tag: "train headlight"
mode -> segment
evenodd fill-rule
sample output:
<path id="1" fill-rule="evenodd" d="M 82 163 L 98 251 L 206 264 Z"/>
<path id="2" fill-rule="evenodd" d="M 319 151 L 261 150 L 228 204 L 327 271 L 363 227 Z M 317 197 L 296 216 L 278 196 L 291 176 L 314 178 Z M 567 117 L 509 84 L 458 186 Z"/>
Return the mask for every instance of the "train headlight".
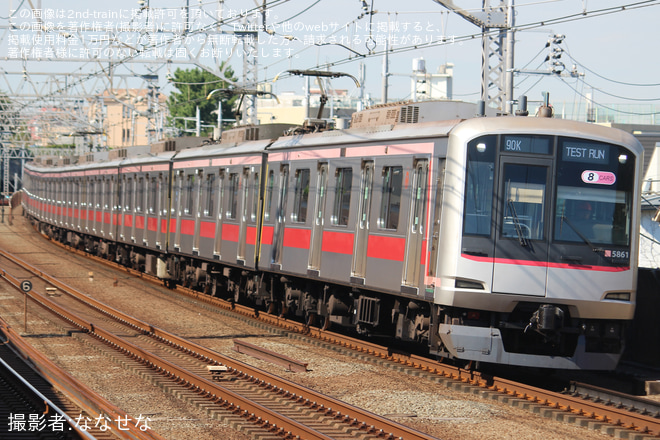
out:
<path id="1" fill-rule="evenodd" d="M 604 299 L 607 300 L 625 301 L 629 302 L 631 296 L 630 292 L 610 292 L 605 295 Z"/>
<path id="2" fill-rule="evenodd" d="M 623 154 L 621 154 L 618 159 L 621 164 L 625 164 L 626 163 L 628 158 L 627 155 Z"/>
<path id="3" fill-rule="evenodd" d="M 476 146 L 477 151 L 480 153 L 481 153 L 485 152 L 487 147 L 485 143 L 478 143 Z"/>
<path id="4" fill-rule="evenodd" d="M 470 289 L 481 290 L 485 290 L 484 285 L 480 282 L 462 279 L 457 278 L 455 281 L 455 287 L 458 288 Z"/>

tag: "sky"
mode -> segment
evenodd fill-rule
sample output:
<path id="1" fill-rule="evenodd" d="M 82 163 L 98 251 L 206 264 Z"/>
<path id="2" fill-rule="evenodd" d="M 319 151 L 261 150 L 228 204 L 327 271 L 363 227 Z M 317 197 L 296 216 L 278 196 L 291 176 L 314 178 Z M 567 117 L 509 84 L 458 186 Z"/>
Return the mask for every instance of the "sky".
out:
<path id="1" fill-rule="evenodd" d="M 229 63 L 240 78 L 244 61 L 235 33 L 246 29 L 240 13 L 247 12 L 259 37 L 257 65 L 258 80 L 271 82 L 277 74 L 288 69 L 328 69 L 360 77 L 360 62 L 365 65 L 364 89 L 376 103 L 380 102 L 383 80 L 383 53 L 389 41 L 389 101 L 410 99 L 410 75 L 414 59 L 423 58 L 430 74 L 446 63 L 454 64 L 453 98 L 475 102 L 480 96 L 481 47 L 480 28 L 432 0 L 266 0 L 265 29 L 262 14 L 254 15 L 255 0 L 115 0 L 111 2 L 74 0 L 1 0 L 0 5 L 0 56 L 4 60 L 0 66 L 6 82 L 0 88 L 25 92 L 17 84 L 31 81 L 39 86 L 38 72 L 100 73 L 108 66 L 99 50 L 113 49 L 116 60 L 133 60 L 115 65 L 116 73 L 157 75 L 161 92 L 167 94 L 174 90 L 165 77 L 175 69 L 194 67 L 184 64 L 193 55 L 201 65 L 216 71 L 221 62 Z M 595 103 L 641 113 L 654 113 L 660 106 L 660 84 L 658 46 L 660 42 L 660 1 L 610 0 L 515 0 L 515 69 L 547 73 L 549 66 L 544 61 L 549 52 L 545 45 L 553 35 L 563 35 L 561 61 L 565 73 L 575 71 L 579 75 L 514 74 L 515 98 L 525 93 L 531 103 L 542 100 L 541 92 L 549 92 L 552 104 L 582 102 L 590 92 Z M 304 79 L 285 76 L 273 85 L 273 93 L 303 92 Z M 168 43 L 186 21 L 183 14 L 188 3 L 190 31 L 186 42 Z M 357 88 L 350 78 L 331 79 L 331 87 L 357 95 Z M 455 0 L 455 5 L 475 14 L 481 10 L 482 0 Z M 148 57 L 127 56 L 131 50 L 149 45 L 153 48 Z M 39 19 L 48 31 L 40 33 L 35 26 Z M 217 18 L 225 20 L 222 27 L 217 26 Z"/>

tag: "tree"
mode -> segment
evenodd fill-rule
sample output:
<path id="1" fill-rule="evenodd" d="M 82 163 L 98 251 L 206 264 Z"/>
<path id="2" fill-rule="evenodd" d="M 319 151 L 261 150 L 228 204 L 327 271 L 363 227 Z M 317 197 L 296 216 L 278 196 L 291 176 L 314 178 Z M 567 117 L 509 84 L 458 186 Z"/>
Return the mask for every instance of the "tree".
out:
<path id="1" fill-rule="evenodd" d="M 222 94 L 214 94 L 211 100 L 206 99 L 207 95 L 215 89 L 230 87 L 230 81 L 235 83 L 234 73 L 230 66 L 225 68 L 222 64 L 221 69 L 226 79 L 221 78 L 207 71 L 198 68 L 182 70 L 178 68 L 174 73 L 172 82 L 179 92 L 172 92 L 167 101 L 170 114 L 170 125 L 183 130 L 186 125 L 186 121 L 178 118 L 196 118 L 196 107 L 199 107 L 203 136 L 208 135 L 217 124 L 217 113 L 211 113 L 217 111 L 219 99 L 222 103 L 222 115 L 224 120 L 233 118 L 232 107 L 236 97 Z M 190 135 L 194 133 L 195 123 L 187 121 L 188 130 L 185 134 Z"/>

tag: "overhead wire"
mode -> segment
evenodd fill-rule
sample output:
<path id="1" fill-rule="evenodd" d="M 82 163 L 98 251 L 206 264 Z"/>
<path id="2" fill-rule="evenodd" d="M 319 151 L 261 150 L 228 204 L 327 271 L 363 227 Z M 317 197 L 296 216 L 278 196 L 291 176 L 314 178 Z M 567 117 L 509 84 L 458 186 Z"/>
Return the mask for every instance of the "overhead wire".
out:
<path id="1" fill-rule="evenodd" d="M 647 116 L 656 115 L 660 114 L 660 111 L 652 112 L 635 112 L 622 110 L 607 106 L 594 101 L 593 99 L 578 91 L 577 89 L 567 82 L 562 77 L 558 77 L 563 83 L 573 90 L 577 94 L 583 98 L 588 99 L 596 105 L 605 109 L 613 111 L 619 113 L 634 115 L 641 116 Z"/>
<path id="2" fill-rule="evenodd" d="M 606 81 L 611 82 L 622 85 L 637 87 L 655 87 L 660 86 L 660 83 L 634 83 L 621 81 L 608 78 L 589 68 L 582 63 L 581 63 L 571 54 L 566 43 L 567 48 L 566 52 L 569 58 L 578 65 L 585 70 Z"/>
<path id="3" fill-rule="evenodd" d="M 556 24 L 580 20 L 658 5 L 658 0 L 646 0 L 613 7 L 605 8 L 557 17 L 547 20 L 537 21 L 515 26 L 516 31 L 533 29 Z M 384 50 L 370 52 L 359 59 L 351 56 L 342 58 L 335 61 L 324 63 L 317 63 L 314 68 L 323 69 L 348 63 L 368 57 L 383 56 Z M 390 48 L 388 52 L 392 54 L 404 53 L 430 47 L 435 47 L 447 43 L 443 41 L 420 44 L 414 44 L 397 48 Z M 205 33 L 220 26 L 225 26 L 243 17 L 239 16 L 226 19 L 221 18 L 202 28 L 186 33 L 190 35 Z M 246 11 L 247 14 L 281 5 L 290 0 L 273 0 L 269 4 L 257 6 Z M 115 66 L 123 64 L 138 57 L 145 52 L 145 48 L 139 49 L 114 63 Z M 481 37 L 482 33 L 475 33 L 453 38 L 453 42 L 469 41 Z M 175 42 L 178 37 L 174 37 L 156 45 L 150 46 L 148 50 Z M 89 74 L 87 78 L 80 78 L 76 83 L 82 83 L 86 80 L 103 73 L 103 69 Z M 288 19 L 294 18 L 316 6 L 321 0 L 317 0 L 304 10 Z M 75 86 L 77 84 L 69 84 L 67 88 Z M 299 53 L 312 46 L 308 46 L 302 49 Z M 338 28 L 332 35 L 344 28 Z M 534 4 L 531 3 L 519 6 L 526 6 Z M 348 25 L 357 21 L 353 19 Z"/>
<path id="4" fill-rule="evenodd" d="M 542 21 L 536 21 L 522 25 L 517 25 L 512 28 L 515 31 L 529 30 L 549 26 L 547 25 L 569 22 L 597 17 L 625 11 L 633 10 L 660 5 L 659 0 L 646 0 L 625 5 L 601 9 L 577 14 L 571 14 L 564 16 Z M 403 53 L 429 47 L 436 47 L 447 43 L 442 41 L 422 44 L 414 44 L 395 49 L 390 49 L 388 53 Z M 322 69 L 354 61 L 354 59 L 348 58 L 343 58 L 331 63 L 319 64 L 314 68 Z M 453 42 L 461 42 L 473 40 L 481 37 L 482 33 L 480 32 L 453 38 Z M 380 56 L 384 54 L 384 51 L 380 51 L 369 54 L 368 56 Z M 486 32 L 489 34 L 494 34 L 500 31 L 498 30 Z"/>

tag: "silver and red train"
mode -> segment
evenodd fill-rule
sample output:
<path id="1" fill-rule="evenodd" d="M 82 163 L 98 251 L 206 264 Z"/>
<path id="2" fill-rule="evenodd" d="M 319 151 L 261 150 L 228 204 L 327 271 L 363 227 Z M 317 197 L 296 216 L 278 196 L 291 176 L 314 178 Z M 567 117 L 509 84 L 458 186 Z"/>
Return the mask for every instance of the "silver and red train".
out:
<path id="1" fill-rule="evenodd" d="M 625 327 L 633 317 L 637 273 L 642 147 L 631 135 L 614 129 L 579 122 L 533 117 L 474 117 L 475 108 L 462 102 L 428 102 L 381 107 L 354 113 L 350 129 L 286 135 L 271 135 L 268 126 L 244 127 L 225 133 L 224 142 L 182 149 L 179 141 L 168 141 L 148 150 L 137 148 L 80 157 L 73 165 L 44 159 L 25 165 L 24 210 L 51 237 L 158 276 L 170 284 L 181 284 L 323 326 L 332 326 L 426 344 L 431 354 L 469 361 L 566 369 L 613 369 L 622 355 Z"/>

